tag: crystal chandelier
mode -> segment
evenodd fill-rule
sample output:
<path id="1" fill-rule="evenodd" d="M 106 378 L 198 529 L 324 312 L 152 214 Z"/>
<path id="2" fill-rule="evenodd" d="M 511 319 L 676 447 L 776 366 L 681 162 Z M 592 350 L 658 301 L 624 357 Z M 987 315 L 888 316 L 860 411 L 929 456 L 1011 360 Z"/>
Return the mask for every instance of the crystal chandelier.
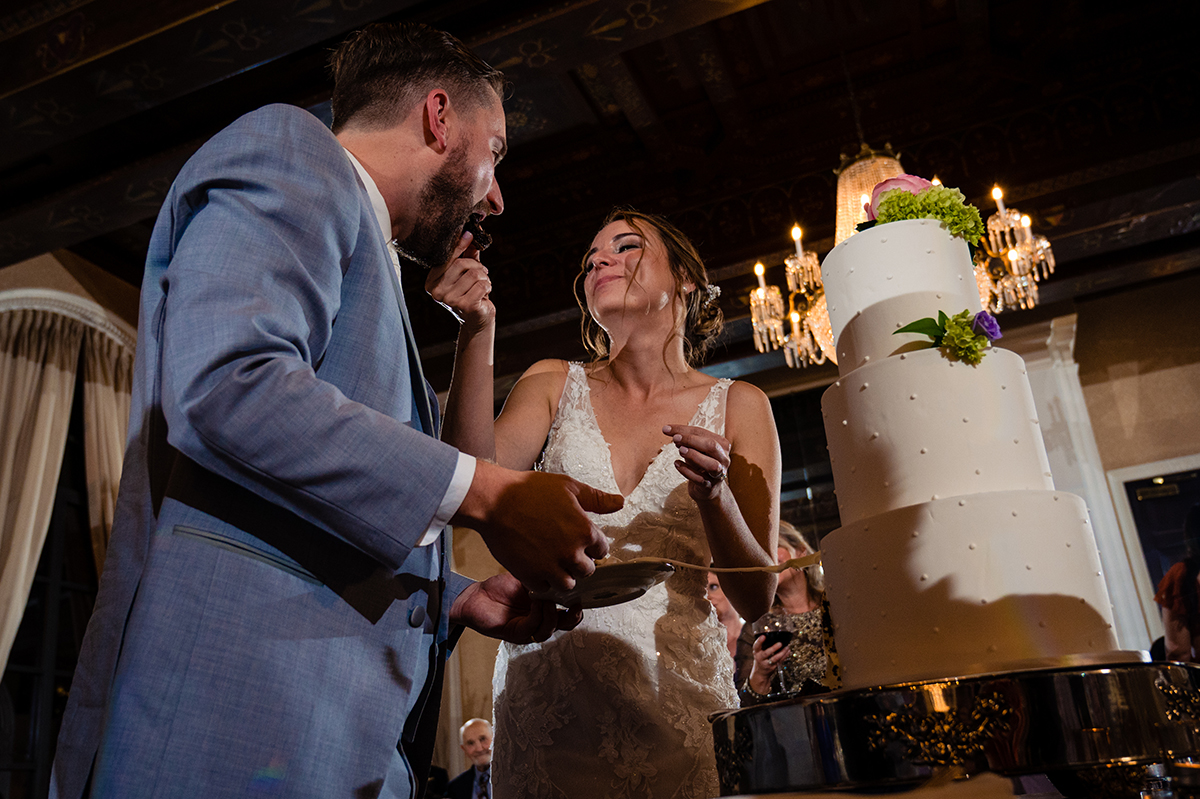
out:
<path id="1" fill-rule="evenodd" d="M 791 232 L 796 251 L 785 259 L 785 272 L 789 291 L 788 306 L 789 329 L 785 332 L 782 294 L 778 288 L 765 283 L 765 269 L 761 261 L 753 267 L 760 286 L 751 292 L 750 303 L 754 342 L 759 352 L 782 347 L 788 366 L 794 368 L 815 364 L 822 364 L 833 350 L 832 333 L 827 311 L 819 263 L 816 253 L 803 250 L 801 229 L 795 225 Z"/>
<path id="2" fill-rule="evenodd" d="M 1055 260 L 1049 241 L 1044 236 L 1032 234 L 1030 217 L 1004 205 L 1002 189 L 996 185 L 991 194 L 997 205 L 997 212 L 988 219 L 986 225 L 987 235 L 983 242 L 983 248 L 989 258 L 996 260 L 997 264 L 986 262 L 977 266 L 976 274 L 982 305 L 997 313 L 1011 307 L 1033 308 L 1038 302 L 1038 282 L 1054 272 Z"/>
<path id="3" fill-rule="evenodd" d="M 867 219 L 864 206 L 870 202 L 873 188 L 884 180 L 904 174 L 898 154 L 894 153 L 890 144 L 885 144 L 883 150 L 874 150 L 863 141 L 859 153 L 853 157 L 842 154 L 842 164 L 834 172 L 838 176 L 836 205 L 835 246 L 854 234 L 857 225 Z"/>

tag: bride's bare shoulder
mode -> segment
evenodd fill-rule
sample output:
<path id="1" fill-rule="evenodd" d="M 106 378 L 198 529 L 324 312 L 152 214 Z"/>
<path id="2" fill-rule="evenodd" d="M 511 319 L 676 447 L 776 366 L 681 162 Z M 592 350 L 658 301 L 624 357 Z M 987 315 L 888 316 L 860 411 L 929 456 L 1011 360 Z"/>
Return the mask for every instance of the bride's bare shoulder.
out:
<path id="1" fill-rule="evenodd" d="M 521 379 L 543 375 L 554 375 L 564 378 L 569 369 L 569 362 L 564 360 L 556 359 L 544 359 L 536 362 L 527 369 L 522 375 Z"/>
<path id="2" fill-rule="evenodd" d="M 536 362 L 527 369 L 517 381 L 510 395 L 510 400 L 515 397 L 520 402 L 537 402 L 555 409 L 564 389 L 569 368 L 569 362 L 557 359 L 545 359 Z"/>
<path id="3" fill-rule="evenodd" d="M 734 381 L 729 388 L 727 396 L 727 409 L 726 413 L 727 425 L 731 424 L 735 427 L 750 430 L 761 429 L 761 425 L 769 421 L 773 427 L 773 416 L 769 399 L 759 387 L 743 381 Z"/>

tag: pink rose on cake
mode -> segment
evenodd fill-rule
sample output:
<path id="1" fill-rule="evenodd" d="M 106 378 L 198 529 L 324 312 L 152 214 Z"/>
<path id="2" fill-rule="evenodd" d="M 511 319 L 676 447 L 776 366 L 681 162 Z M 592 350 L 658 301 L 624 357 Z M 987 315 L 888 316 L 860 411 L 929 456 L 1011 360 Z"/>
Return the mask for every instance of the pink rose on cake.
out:
<path id="1" fill-rule="evenodd" d="M 902 174 L 902 175 L 884 180 L 876 185 L 872 193 L 871 201 L 864 205 L 868 220 L 875 220 L 879 198 L 883 193 L 896 189 L 901 189 L 915 195 L 934 185 L 929 180 L 910 174 Z"/>

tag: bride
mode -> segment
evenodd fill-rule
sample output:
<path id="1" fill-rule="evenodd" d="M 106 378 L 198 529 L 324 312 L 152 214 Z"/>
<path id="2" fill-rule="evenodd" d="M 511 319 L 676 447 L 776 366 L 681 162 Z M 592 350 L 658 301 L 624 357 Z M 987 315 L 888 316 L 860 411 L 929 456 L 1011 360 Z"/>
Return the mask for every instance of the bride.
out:
<path id="1" fill-rule="evenodd" d="M 652 555 L 696 564 L 699 569 L 681 569 L 634 602 L 587 611 L 581 624 L 540 644 L 501 646 L 494 674 L 495 737 L 492 782 L 496 799 L 567 797 L 711 797 L 720 793 L 708 713 L 738 705 L 724 630 L 706 598 L 706 567 L 771 566 L 778 523 L 780 453 L 769 401 L 754 385 L 711 377 L 693 368 L 722 325 L 715 291 L 692 244 L 666 219 L 620 209 L 609 215 L 584 258 L 575 293 L 584 314 L 584 340 L 596 358 L 587 364 L 548 360 L 535 363 L 518 381 L 498 418 L 492 422 L 492 347 L 495 321 L 486 269 L 476 259 L 461 258 L 430 274 L 430 294 L 464 318 L 442 437 L 466 452 L 512 468 L 559 472 L 626 498 L 623 510 L 596 518 L 610 540 L 610 558 L 618 562 Z M 768 610 L 777 579 L 771 573 L 724 573 L 721 585 L 742 618 L 757 618 Z"/>

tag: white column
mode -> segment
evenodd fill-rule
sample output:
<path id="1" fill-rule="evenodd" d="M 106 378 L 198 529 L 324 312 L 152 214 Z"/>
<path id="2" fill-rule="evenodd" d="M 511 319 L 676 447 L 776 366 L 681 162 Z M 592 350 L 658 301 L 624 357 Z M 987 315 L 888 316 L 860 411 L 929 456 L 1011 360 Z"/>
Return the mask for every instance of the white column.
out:
<path id="1" fill-rule="evenodd" d="M 1114 625 L 1121 649 L 1147 649 L 1153 639 L 1162 633 L 1153 598 L 1153 591 L 1139 541 L 1124 538 L 1117 520 L 1073 356 L 1077 316 L 1072 314 L 1005 334 L 1000 345 L 1021 355 L 1025 361 L 1056 488 L 1082 497 L 1088 508 L 1113 610 Z"/>

